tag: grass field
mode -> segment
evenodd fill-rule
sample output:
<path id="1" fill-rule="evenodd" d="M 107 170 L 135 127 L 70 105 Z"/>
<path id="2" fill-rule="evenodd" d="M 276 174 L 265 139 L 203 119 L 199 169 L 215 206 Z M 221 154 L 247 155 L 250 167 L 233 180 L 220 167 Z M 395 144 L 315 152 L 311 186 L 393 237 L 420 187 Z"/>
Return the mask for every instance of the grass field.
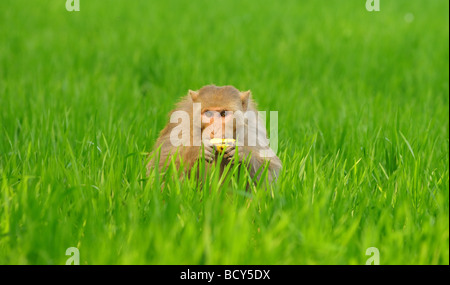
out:
<path id="1" fill-rule="evenodd" d="M 243 0 L 94 1 L 80 0 L 81 12 L 66 12 L 64 1 L 1 0 L 0 8 L 0 264 L 66 264 L 66 248 L 78 247 L 81 264 L 366 264 L 368 247 L 379 248 L 380 264 L 449 264 L 449 2 L 445 0 L 417 1 L 381 1 L 381 12 L 368 12 L 362 0 L 293 1 Z M 190 89 L 196 90 L 209 83 L 221 85 L 231 84 L 242 90 L 250 89 L 261 111 L 278 111 L 279 155 L 284 167 L 278 182 L 272 189 L 247 192 L 238 184 L 220 188 L 212 177 L 201 190 L 191 181 L 172 180 L 161 189 L 161 180 L 146 178 L 146 159 L 175 102 Z"/>

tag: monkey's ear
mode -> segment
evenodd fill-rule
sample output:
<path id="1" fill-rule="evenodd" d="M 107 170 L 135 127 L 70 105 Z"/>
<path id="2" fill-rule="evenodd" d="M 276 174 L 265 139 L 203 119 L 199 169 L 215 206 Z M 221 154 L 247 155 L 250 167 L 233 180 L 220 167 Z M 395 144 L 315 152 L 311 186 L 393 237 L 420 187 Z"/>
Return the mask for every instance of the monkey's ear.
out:
<path id="1" fill-rule="evenodd" d="M 196 101 L 199 95 L 199 93 L 195 91 L 189 90 L 189 92 L 188 92 L 192 99 L 192 101 Z"/>
<path id="2" fill-rule="evenodd" d="M 249 89 L 248 91 L 242 92 L 240 93 L 240 97 L 242 104 L 244 112 L 246 110 L 247 110 L 249 104 L 249 100 L 251 93 L 251 92 Z"/>

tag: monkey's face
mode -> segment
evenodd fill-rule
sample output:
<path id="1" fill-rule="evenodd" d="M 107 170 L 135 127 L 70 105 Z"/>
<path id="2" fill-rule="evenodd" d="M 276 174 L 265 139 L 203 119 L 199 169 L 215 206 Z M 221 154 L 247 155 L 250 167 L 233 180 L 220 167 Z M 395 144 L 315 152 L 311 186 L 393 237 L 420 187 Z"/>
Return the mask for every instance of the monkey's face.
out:
<path id="1" fill-rule="evenodd" d="M 189 93 L 193 103 L 201 103 L 201 110 L 202 138 L 206 138 L 210 139 L 215 138 L 232 138 L 236 139 L 236 128 L 240 128 L 241 124 L 238 125 L 234 123 L 234 114 L 238 111 L 242 112 L 246 110 L 249 102 L 250 91 L 242 92 L 231 86 L 220 87 L 214 86 L 205 86 L 197 92 L 190 90 Z"/>
<path id="2" fill-rule="evenodd" d="M 211 139 L 214 138 L 233 138 L 235 133 L 235 128 L 233 118 L 233 111 L 229 110 L 219 107 L 210 107 L 204 109 L 201 116 L 202 124 L 202 134 L 205 130 L 209 134 Z"/>

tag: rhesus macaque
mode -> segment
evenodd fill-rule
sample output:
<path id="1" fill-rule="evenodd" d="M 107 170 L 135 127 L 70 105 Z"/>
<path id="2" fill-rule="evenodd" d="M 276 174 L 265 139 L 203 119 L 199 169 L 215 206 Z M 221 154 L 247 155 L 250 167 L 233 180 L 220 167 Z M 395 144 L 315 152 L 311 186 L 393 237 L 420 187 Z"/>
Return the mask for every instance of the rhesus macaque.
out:
<path id="1" fill-rule="evenodd" d="M 227 139 L 232 142 L 234 138 L 237 143 L 226 147 L 223 151 L 223 159 L 221 163 L 221 172 L 228 163 L 239 163 L 248 162 L 248 169 L 252 178 L 257 174 L 261 167 L 267 166 L 268 170 L 267 175 L 270 182 L 276 180 L 282 165 L 280 160 L 268 145 L 266 128 L 259 120 L 255 104 L 249 91 L 242 92 L 231 86 L 220 87 L 212 85 L 208 85 L 197 91 L 189 90 L 188 95 L 181 100 L 170 114 L 170 121 L 162 131 L 155 144 L 154 153 L 160 148 L 159 165 L 160 170 L 168 163 L 167 159 L 178 153 L 174 158 L 176 165 L 180 168 L 180 158 L 188 172 L 197 160 L 202 159 L 202 152 L 207 163 L 213 163 L 220 155 L 216 150 L 212 139 Z M 155 166 L 155 156 L 148 165 L 148 170 Z"/>

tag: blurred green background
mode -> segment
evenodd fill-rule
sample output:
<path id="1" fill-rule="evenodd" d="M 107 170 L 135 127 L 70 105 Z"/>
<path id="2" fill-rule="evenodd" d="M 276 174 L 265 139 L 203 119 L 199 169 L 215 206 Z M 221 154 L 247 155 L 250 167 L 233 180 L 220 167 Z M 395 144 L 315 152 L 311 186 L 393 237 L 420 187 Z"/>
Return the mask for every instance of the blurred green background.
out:
<path id="1" fill-rule="evenodd" d="M 79 247 L 81 264 L 365 264 L 367 247 L 379 247 L 381 264 L 449 264 L 449 2 L 445 0 L 418 1 L 380 1 L 381 12 L 367 12 L 364 0 L 293 1 L 233 0 L 206 1 L 80 0 L 81 12 L 66 12 L 64 1 L 1 0 L 0 9 L 0 264 L 64 264 L 66 247 Z M 221 191 L 212 184 L 210 191 L 200 190 L 187 183 L 170 183 L 164 187 L 145 178 L 145 159 L 176 101 L 190 90 L 210 84 L 232 85 L 242 90 L 250 89 L 261 111 L 278 111 L 279 153 L 285 169 L 273 191 L 246 192 L 236 187 Z"/>

